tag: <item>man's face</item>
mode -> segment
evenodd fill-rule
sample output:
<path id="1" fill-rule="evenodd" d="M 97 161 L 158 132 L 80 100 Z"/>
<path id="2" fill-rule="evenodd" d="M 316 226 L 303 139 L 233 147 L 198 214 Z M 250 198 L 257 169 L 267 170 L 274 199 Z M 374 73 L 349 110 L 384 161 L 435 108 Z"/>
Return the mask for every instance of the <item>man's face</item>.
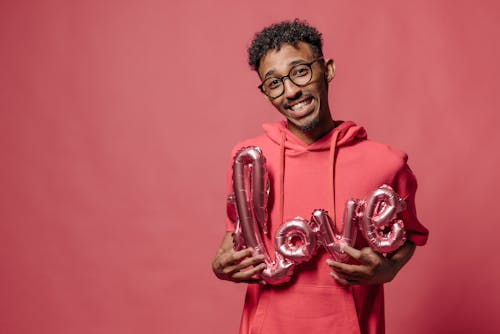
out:
<path id="1" fill-rule="evenodd" d="M 331 118 L 328 103 L 328 82 L 334 77 L 334 67 L 333 60 L 327 59 L 323 65 L 321 61 L 317 61 L 312 64 L 312 79 L 308 84 L 302 87 L 297 86 L 287 78 L 284 79 L 284 83 L 285 89 L 282 95 L 274 99 L 269 98 L 270 102 L 287 118 L 289 129 L 296 134 L 304 133 L 309 135 L 322 134 L 331 123 Z M 299 42 L 296 47 L 288 44 L 283 44 L 279 51 L 275 49 L 269 51 L 262 57 L 258 71 L 261 80 L 265 80 L 269 77 L 281 77 L 287 75 L 293 66 L 302 63 L 309 63 L 316 58 L 308 44 L 303 42 Z"/>

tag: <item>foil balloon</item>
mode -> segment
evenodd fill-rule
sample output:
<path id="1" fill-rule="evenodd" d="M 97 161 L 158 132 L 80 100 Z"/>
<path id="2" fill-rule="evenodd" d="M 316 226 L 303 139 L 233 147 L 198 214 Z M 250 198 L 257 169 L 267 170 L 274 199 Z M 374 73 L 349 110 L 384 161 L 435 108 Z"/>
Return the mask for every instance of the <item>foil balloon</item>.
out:
<path id="1" fill-rule="evenodd" d="M 351 257 L 343 251 L 343 247 L 346 245 L 353 247 L 356 239 L 356 230 L 358 201 L 351 199 L 346 202 L 344 213 L 342 228 L 340 231 L 337 231 L 335 224 L 325 210 L 319 209 L 313 211 L 311 222 L 313 231 L 317 233 L 319 237 L 319 242 L 328 252 L 333 259 L 339 262 L 346 262 Z"/>
<path id="2" fill-rule="evenodd" d="M 296 217 L 289 221 L 288 221 L 279 228 L 275 236 L 275 243 L 277 251 L 287 258 L 292 260 L 297 263 L 308 261 L 311 259 L 315 252 L 317 247 L 317 240 L 313 230 L 310 227 L 308 221 L 301 217 Z"/>
<path id="3" fill-rule="evenodd" d="M 240 249 L 244 247 L 249 247 L 253 248 L 253 256 L 264 254 L 266 267 L 260 275 L 265 281 L 271 284 L 279 284 L 288 281 L 292 275 L 294 262 L 293 260 L 285 257 L 281 254 L 276 252 L 274 260 L 269 255 L 262 238 L 262 232 L 268 234 L 267 217 L 267 204 L 269 193 L 269 184 L 267 172 L 265 165 L 266 160 L 259 147 L 250 146 L 240 149 L 234 158 L 233 169 L 233 178 L 234 198 L 237 214 L 237 220 L 235 235 L 235 248 Z"/>
<path id="4" fill-rule="evenodd" d="M 244 238 L 243 237 L 241 229 L 241 225 L 238 219 L 237 208 L 236 209 L 235 197 L 234 193 L 228 194 L 226 212 L 227 210 L 227 216 L 235 225 L 235 229 L 233 233 L 233 241 L 234 249 L 240 250 L 246 247 Z"/>
<path id="5" fill-rule="evenodd" d="M 389 253 L 394 251 L 404 244 L 406 240 L 406 232 L 402 220 L 397 219 L 397 214 L 406 209 L 406 204 L 402 198 L 388 185 L 383 185 L 368 196 L 364 203 L 364 210 L 360 211 L 360 228 L 365 238 L 373 249 L 382 253 Z"/>

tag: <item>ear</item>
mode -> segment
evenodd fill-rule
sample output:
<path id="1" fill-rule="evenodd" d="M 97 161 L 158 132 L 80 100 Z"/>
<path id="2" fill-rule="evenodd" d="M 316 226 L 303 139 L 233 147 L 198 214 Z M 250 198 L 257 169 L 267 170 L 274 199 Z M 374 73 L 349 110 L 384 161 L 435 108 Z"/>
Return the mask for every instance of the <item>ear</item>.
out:
<path id="1" fill-rule="evenodd" d="M 328 82 L 330 82 L 335 76 L 335 63 L 333 59 L 325 59 L 325 76 Z"/>

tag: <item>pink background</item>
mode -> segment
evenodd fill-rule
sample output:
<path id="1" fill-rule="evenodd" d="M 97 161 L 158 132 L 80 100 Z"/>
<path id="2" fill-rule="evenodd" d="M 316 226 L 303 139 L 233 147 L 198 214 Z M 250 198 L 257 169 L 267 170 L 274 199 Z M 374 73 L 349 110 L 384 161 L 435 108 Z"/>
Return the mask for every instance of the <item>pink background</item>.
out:
<path id="1" fill-rule="evenodd" d="M 500 46 L 500 6 L 497 1 L 325 1 L 316 3 L 301 1 L 173 1 L 141 0 L 32 1 L 0 1 L 0 331 L 7 334 L 170 333 L 235 333 L 239 323 L 244 286 L 218 281 L 211 273 L 210 262 L 224 232 L 225 174 L 232 144 L 260 132 L 260 124 L 280 117 L 257 91 L 258 78 L 246 66 L 246 49 L 255 31 L 277 20 L 298 17 L 309 19 L 325 36 L 325 54 L 336 58 L 337 70 L 331 93 L 335 119 L 350 119 L 365 125 L 371 138 L 406 150 L 420 183 L 417 201 L 421 219 L 431 231 L 428 246 L 418 249 L 412 261 L 387 288 L 387 328 L 389 333 L 494 333 L 500 326 L 500 270 L 497 243 L 500 235 L 499 180 Z"/>

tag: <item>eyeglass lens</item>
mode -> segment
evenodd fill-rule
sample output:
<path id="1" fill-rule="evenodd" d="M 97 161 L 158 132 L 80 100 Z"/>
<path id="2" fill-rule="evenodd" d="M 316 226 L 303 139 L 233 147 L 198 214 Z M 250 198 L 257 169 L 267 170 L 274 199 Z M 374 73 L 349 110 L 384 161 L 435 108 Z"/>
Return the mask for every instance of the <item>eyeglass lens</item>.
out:
<path id="1" fill-rule="evenodd" d="M 288 75 L 281 78 L 275 77 L 268 78 L 264 81 L 262 86 L 263 92 L 271 98 L 280 96 L 284 91 L 284 79 L 288 77 L 295 85 L 300 86 L 304 86 L 311 80 L 312 76 L 312 70 L 309 64 L 300 64 L 291 68 L 291 69 Z"/>

